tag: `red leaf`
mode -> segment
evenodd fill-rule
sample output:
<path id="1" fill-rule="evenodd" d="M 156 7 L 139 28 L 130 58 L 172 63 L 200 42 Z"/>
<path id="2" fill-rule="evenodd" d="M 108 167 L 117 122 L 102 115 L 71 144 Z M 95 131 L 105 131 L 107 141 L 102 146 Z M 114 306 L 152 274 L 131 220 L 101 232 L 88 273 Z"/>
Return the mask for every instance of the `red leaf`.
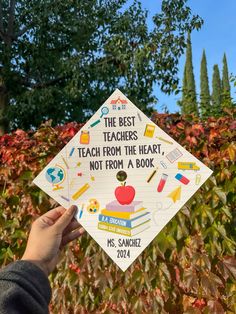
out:
<path id="1" fill-rule="evenodd" d="M 193 304 L 193 307 L 197 308 L 201 310 L 202 309 L 206 306 L 206 301 L 203 299 L 196 299 Z"/>

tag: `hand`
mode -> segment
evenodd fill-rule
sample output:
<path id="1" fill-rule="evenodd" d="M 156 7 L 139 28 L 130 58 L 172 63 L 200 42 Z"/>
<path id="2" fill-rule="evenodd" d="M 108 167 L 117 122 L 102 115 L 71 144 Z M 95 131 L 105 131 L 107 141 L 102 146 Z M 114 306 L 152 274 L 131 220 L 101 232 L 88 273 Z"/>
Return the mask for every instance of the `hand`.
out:
<path id="1" fill-rule="evenodd" d="M 64 246 L 69 242 L 77 238 L 84 232 L 83 228 L 77 229 L 80 225 L 73 217 L 77 209 L 77 206 L 72 206 L 67 210 L 61 206 L 60 206 L 49 211 L 43 215 L 33 222 L 31 230 L 29 236 L 25 252 L 21 260 L 26 260 L 31 262 L 35 264 L 42 269 L 47 276 L 52 272 L 56 265 L 59 259 L 59 255 L 60 249 Z"/>

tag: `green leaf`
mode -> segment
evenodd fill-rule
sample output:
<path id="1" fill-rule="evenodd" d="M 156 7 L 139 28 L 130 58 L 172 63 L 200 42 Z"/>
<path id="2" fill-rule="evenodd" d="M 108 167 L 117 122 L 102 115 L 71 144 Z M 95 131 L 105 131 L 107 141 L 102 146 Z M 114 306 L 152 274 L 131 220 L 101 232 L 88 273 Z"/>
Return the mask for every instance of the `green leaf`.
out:
<path id="1" fill-rule="evenodd" d="M 27 181 L 31 179 L 32 179 L 32 175 L 33 175 L 32 171 L 24 171 L 19 178 L 21 180 L 27 180 Z"/>
<path id="2" fill-rule="evenodd" d="M 226 193 L 224 192 L 223 191 L 220 187 L 214 187 L 213 190 L 225 206 L 226 202 L 227 199 L 226 198 Z"/>

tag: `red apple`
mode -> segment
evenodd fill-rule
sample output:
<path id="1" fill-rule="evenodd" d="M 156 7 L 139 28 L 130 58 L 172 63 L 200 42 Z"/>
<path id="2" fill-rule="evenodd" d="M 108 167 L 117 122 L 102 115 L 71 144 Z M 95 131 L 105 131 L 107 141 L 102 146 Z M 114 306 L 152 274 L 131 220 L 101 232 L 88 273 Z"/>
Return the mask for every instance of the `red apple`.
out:
<path id="1" fill-rule="evenodd" d="M 115 189 L 115 196 L 118 202 L 122 205 L 126 205 L 131 204 L 135 196 L 135 191 L 134 187 L 130 186 L 120 186 Z"/>

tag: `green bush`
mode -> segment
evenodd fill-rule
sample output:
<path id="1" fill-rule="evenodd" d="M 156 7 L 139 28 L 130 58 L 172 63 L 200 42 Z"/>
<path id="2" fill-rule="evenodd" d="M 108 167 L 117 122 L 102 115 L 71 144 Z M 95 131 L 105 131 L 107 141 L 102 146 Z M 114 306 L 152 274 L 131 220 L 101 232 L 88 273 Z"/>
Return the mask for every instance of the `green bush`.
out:
<path id="1" fill-rule="evenodd" d="M 57 270 L 50 277 L 53 292 L 50 307 L 52 313 L 174 313 L 236 313 L 236 292 L 235 227 L 236 145 L 235 141 L 236 129 L 236 122 L 232 113 L 226 117 L 217 119 L 211 118 L 203 122 L 196 117 L 164 114 L 154 114 L 152 118 L 160 127 L 214 171 L 212 176 L 186 204 L 144 251 L 124 274 L 89 235 L 85 235 L 65 249 Z M 57 204 L 32 183 L 33 179 L 76 133 L 82 125 L 73 123 L 53 128 L 47 122 L 35 132 L 26 132 L 18 130 L 11 134 L 2 136 L 0 142 L 0 265 L 5 265 L 22 256 L 32 220 Z"/>

